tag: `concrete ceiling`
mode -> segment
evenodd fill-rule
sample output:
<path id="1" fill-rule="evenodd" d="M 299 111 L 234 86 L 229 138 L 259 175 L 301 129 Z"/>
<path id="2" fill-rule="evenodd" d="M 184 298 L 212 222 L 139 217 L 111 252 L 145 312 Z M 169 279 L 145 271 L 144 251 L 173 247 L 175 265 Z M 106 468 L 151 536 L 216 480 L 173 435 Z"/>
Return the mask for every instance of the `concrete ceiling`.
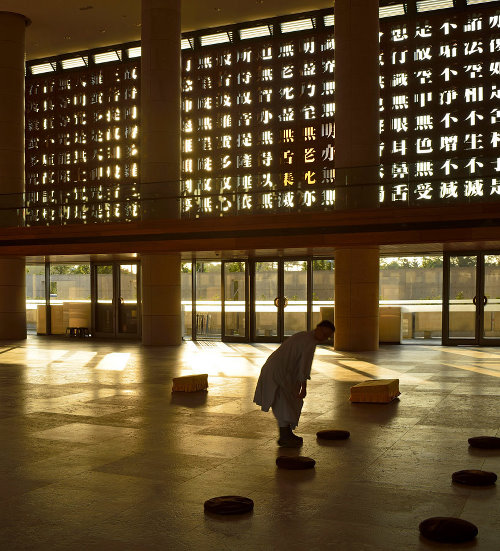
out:
<path id="1" fill-rule="evenodd" d="M 26 56 L 28 60 L 127 42 L 140 40 L 141 0 L 0 0 L 0 11 L 20 13 L 31 19 L 31 25 L 27 28 L 26 39 Z M 182 0 L 182 31 L 184 32 L 276 16 L 332 7 L 333 0 Z"/>

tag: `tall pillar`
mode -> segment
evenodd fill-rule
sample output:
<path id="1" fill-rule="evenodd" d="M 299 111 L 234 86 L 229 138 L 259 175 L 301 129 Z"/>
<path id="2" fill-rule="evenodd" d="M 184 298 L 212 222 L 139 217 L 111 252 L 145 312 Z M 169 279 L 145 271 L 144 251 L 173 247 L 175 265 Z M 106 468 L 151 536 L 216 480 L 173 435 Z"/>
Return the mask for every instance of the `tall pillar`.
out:
<path id="1" fill-rule="evenodd" d="M 180 116 L 181 94 L 181 0 L 142 0 L 141 66 L 141 190 L 143 219 L 174 218 L 179 217 L 181 128 Z"/>
<path id="2" fill-rule="evenodd" d="M 22 15 L 9 12 L 0 12 L 0 73 L 2 77 L 0 88 L 0 200 L 3 208 L 0 218 L 0 226 L 5 227 L 14 227 L 23 225 L 23 196 L 25 180 L 24 165 L 24 67 L 25 45 L 25 27 L 30 21 Z M 1 257 L 0 262 L 0 339 L 26 339 L 26 332 L 25 258 L 21 257 Z"/>
<path id="3" fill-rule="evenodd" d="M 179 254 L 171 254 L 167 255 L 141 255 L 142 272 L 141 276 L 142 286 L 142 342 L 146 345 L 156 345 L 160 346 L 179 345 L 182 341 L 181 318 L 181 262 Z"/>
<path id="4" fill-rule="evenodd" d="M 335 4 L 335 100 L 336 104 L 335 127 L 336 209 L 378 208 L 379 186 L 378 185 L 380 132 L 379 127 L 379 3 L 363 0 L 338 0 Z M 338 248 L 335 254 L 335 347 L 341 351 L 377 350 L 379 341 L 378 316 L 379 288 L 379 247 L 367 248 Z"/>
<path id="5" fill-rule="evenodd" d="M 349 248 L 340 248 L 335 250 L 335 324 L 336 328 L 334 341 L 335 349 L 349 351 L 377 350 L 379 341 L 379 247 L 355 249 Z"/>
<path id="6" fill-rule="evenodd" d="M 27 335 L 26 328 L 26 300 L 25 269 L 25 261 L 24 257 L 11 257 L 13 258 L 0 257 L 0 339 L 12 339 L 14 340 L 25 339 Z"/>
<path id="7" fill-rule="evenodd" d="M 179 211 L 181 132 L 180 112 L 181 98 L 181 0 L 142 0 L 141 107 L 141 189 L 143 219 L 179 218 Z M 182 342 L 181 323 L 180 255 L 142 255 L 142 327 L 143 343 L 147 345 L 178 345 Z"/>
<path id="8" fill-rule="evenodd" d="M 0 87 L 0 194 L 2 194 L 2 208 L 7 210 L 3 210 L 0 219 L 0 225 L 4 227 L 13 227 L 22 225 L 23 192 L 25 183 L 24 160 L 24 84 L 25 30 L 28 20 L 22 15 L 9 12 L 0 12 L 0 73 L 2 77 L 2 83 Z"/>
<path id="9" fill-rule="evenodd" d="M 379 103 L 380 90 L 379 83 L 380 66 L 379 61 L 379 2 L 361 0 L 340 0 L 335 3 L 334 13 L 335 17 L 334 31 L 335 39 L 335 157 L 336 209 L 378 207 L 379 191 L 378 187 L 380 154 Z"/>

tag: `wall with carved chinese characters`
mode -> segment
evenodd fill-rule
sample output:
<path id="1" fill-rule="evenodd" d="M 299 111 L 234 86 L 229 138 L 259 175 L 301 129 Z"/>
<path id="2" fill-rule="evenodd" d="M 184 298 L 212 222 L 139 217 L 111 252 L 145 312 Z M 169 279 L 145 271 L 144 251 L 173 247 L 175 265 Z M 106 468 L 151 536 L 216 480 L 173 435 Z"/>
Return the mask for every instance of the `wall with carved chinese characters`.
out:
<path id="1" fill-rule="evenodd" d="M 400 18 L 385 21 L 381 38 L 382 63 L 381 68 L 381 96 L 382 182 L 386 185 L 382 188 L 381 199 L 384 203 L 452 203 L 461 200 L 473 200 L 494 198 L 500 194 L 500 158 L 498 150 L 500 142 L 500 11 L 497 7 L 475 6 L 463 11 L 445 10 L 412 18 Z"/>
<path id="2" fill-rule="evenodd" d="M 182 218 L 334 210 L 335 206 L 335 82 L 333 10 L 315 12 L 187 34 L 182 38 L 182 181 L 178 184 Z M 380 107 L 381 159 L 379 188 L 381 208 L 498 200 L 500 196 L 500 9 L 497 2 L 397 16 L 381 10 L 381 102 Z M 140 45 L 121 45 L 105 51 L 70 54 L 28 64 L 26 83 L 26 212 L 28 224 L 131 221 L 141 216 L 139 180 L 140 133 L 139 104 Z"/>
<path id="3" fill-rule="evenodd" d="M 139 215 L 139 68 L 137 60 L 126 59 L 116 62 L 93 63 L 89 56 L 80 56 L 69 61 L 83 60 L 83 68 L 64 69 L 65 60 L 51 62 L 59 70 L 26 78 L 26 220 L 28 225 L 40 223 L 85 223 L 99 221 L 131 221 Z"/>
<path id="4" fill-rule="evenodd" d="M 318 205 L 331 207 L 334 203 L 334 43 L 332 27 L 318 33 L 314 30 L 290 33 L 275 37 L 241 40 L 237 43 L 183 52 L 183 157 L 182 210 L 185 215 L 262 213 L 313 208 Z M 314 20 L 324 21 L 319 15 Z"/>

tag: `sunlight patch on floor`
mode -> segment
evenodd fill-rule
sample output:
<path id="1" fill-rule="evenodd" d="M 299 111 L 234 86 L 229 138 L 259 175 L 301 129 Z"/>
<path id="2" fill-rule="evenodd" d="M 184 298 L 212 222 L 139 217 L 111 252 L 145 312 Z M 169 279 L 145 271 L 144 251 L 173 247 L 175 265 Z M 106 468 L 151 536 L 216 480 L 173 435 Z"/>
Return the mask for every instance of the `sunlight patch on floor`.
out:
<path id="1" fill-rule="evenodd" d="M 105 355 L 95 368 L 96 370 L 111 371 L 123 371 L 127 366 L 127 364 L 130 358 L 130 353 L 110 353 Z"/>
<path id="2" fill-rule="evenodd" d="M 492 358 L 499 359 L 500 355 L 500 352 L 496 353 L 489 352 L 485 352 L 478 350 L 463 349 L 455 347 L 441 347 L 440 351 L 451 354 L 459 355 L 481 359 Z"/>
<path id="3" fill-rule="evenodd" d="M 458 369 L 463 370 L 474 372 L 485 375 L 496 377 L 500 377 L 500 369 L 497 371 L 493 370 L 492 366 L 484 367 L 470 365 L 450 363 L 448 362 L 442 362 L 442 364 L 451 367 Z"/>

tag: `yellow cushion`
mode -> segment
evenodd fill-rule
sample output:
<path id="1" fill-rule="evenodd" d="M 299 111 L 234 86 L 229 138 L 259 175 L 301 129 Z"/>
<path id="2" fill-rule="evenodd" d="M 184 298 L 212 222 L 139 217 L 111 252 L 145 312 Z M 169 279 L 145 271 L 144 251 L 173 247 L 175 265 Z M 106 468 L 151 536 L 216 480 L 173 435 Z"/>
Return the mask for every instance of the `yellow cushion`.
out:
<path id="1" fill-rule="evenodd" d="M 378 380 L 368 380 L 351 387 L 350 402 L 356 402 L 388 403 L 400 395 L 399 388 L 399 379 L 382 379 Z"/>
<path id="2" fill-rule="evenodd" d="M 173 384 L 172 391 L 193 392 L 202 390 L 206 390 L 208 387 L 208 374 L 199 374 L 197 375 L 192 375 L 184 376 L 173 378 Z"/>

